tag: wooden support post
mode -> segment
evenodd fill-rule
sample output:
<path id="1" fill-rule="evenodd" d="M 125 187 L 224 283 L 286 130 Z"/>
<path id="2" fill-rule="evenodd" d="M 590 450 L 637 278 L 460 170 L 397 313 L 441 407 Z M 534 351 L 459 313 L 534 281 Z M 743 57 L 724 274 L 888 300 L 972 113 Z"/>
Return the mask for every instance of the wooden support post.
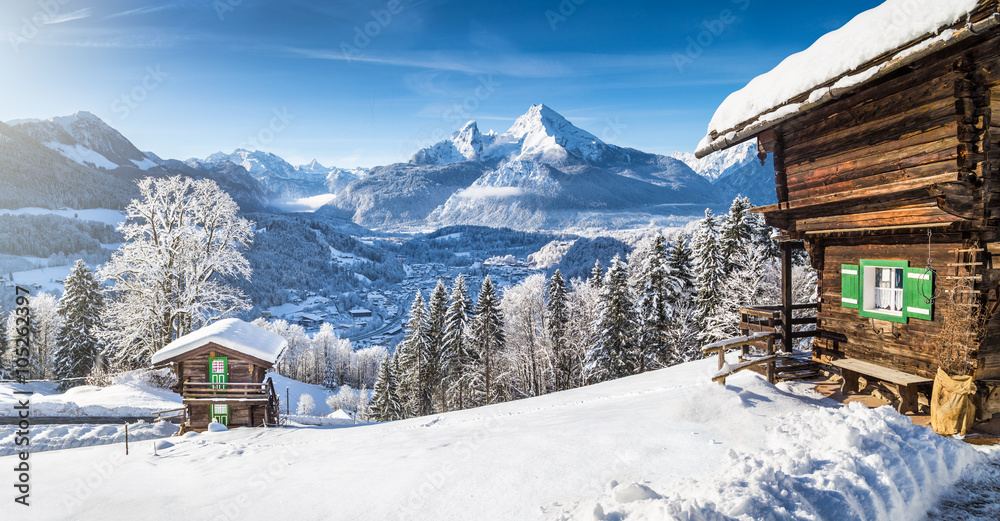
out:
<path id="1" fill-rule="evenodd" d="M 793 349 L 792 340 L 792 326 L 793 318 L 792 308 L 793 304 L 792 285 L 792 254 L 793 242 L 780 242 L 781 258 L 781 290 L 782 342 L 782 350 L 786 353 L 791 353 Z"/>
<path id="2" fill-rule="evenodd" d="M 902 414 L 909 412 L 917 413 L 918 409 L 918 405 L 917 392 L 915 386 L 901 384 L 897 384 L 897 391 L 900 397 L 900 402 L 896 410 Z"/>
<path id="3" fill-rule="evenodd" d="M 841 391 L 845 395 L 858 392 L 859 382 L 858 383 L 859 373 L 846 369 L 842 369 L 843 382 Z"/>
<path id="4" fill-rule="evenodd" d="M 720 372 L 725 364 L 725 349 L 720 349 L 718 352 L 718 369 Z M 720 385 L 725 385 L 725 378 L 721 378 L 723 379 L 719 380 Z"/>

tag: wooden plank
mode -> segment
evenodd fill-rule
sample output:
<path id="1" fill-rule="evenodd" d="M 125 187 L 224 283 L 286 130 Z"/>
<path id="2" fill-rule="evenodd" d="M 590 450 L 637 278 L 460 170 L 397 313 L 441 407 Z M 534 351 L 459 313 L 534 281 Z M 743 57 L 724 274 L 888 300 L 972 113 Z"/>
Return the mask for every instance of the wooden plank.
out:
<path id="1" fill-rule="evenodd" d="M 849 370 L 858 373 L 871 376 L 878 379 L 904 385 L 932 383 L 933 380 L 861 360 L 848 358 L 848 359 L 831 360 L 830 364 L 836 367 Z"/>
<path id="2" fill-rule="evenodd" d="M 781 357 L 778 355 L 769 355 L 734 364 L 729 365 L 728 369 L 725 369 L 716 373 L 712 378 L 713 382 L 723 381 L 726 378 L 742 370 L 758 365 L 775 361 Z"/>
<path id="3" fill-rule="evenodd" d="M 702 353 L 706 355 L 714 352 L 721 351 L 755 341 L 765 340 L 778 336 L 774 333 L 770 332 L 761 332 L 749 335 L 722 340 L 708 345 L 702 348 Z"/>

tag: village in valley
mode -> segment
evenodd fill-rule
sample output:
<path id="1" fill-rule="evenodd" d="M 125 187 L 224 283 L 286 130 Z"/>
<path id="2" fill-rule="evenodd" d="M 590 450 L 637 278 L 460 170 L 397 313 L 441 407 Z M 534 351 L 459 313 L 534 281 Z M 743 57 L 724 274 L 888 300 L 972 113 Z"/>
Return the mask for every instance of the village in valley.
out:
<path id="1" fill-rule="evenodd" d="M 568 0 L 544 8 L 388 1 L 354 6 L 296 2 L 76 6 L 60 0 L 4 9 L 24 23 L 8 33 L 16 73 L 49 86 L 54 74 L 92 64 L 80 93 L 57 88 L 32 110 L 87 102 L 101 75 L 115 78 L 131 52 L 166 64 L 145 66 L 139 82 L 105 108 L 42 120 L 22 113 L 0 124 L 0 463 L 10 483 L 0 495 L 1 519 L 401 519 L 972 521 L 1000 518 L 1000 119 L 1000 0 L 868 0 L 828 6 L 726 0 L 703 6 L 628 1 L 611 6 Z M 272 108 L 263 127 L 236 145 L 247 124 L 237 116 L 279 92 L 311 109 Z M 698 146 L 665 156 L 666 128 Z M 662 55 L 666 40 L 637 35 L 681 33 L 684 50 Z M 331 31 L 350 35 L 333 51 L 315 43 Z M 177 112 L 189 104 L 202 110 L 177 133 Z M 241 87 L 188 83 L 194 78 L 240 80 Z M 609 106 L 632 117 L 633 127 L 605 114 Z M 787 29 L 760 40 L 763 22 Z M 645 104 L 638 110 L 612 93 L 622 91 Z M 214 138 L 233 153 L 198 148 Z M 559 111 L 524 94 L 557 99 Z M 72 64 L 50 51 L 80 52 Z M 683 99 L 663 101 L 665 88 Z"/>

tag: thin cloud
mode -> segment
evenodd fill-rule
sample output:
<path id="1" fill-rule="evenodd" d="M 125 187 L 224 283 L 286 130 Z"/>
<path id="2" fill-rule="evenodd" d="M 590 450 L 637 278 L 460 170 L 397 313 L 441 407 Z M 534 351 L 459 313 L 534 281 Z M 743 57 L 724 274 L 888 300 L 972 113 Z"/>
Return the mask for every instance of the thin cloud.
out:
<path id="1" fill-rule="evenodd" d="M 183 7 L 183 4 L 179 3 L 169 3 L 167 4 L 146 6 L 111 14 L 105 17 L 107 19 L 147 14 L 176 9 Z"/>
<path id="2" fill-rule="evenodd" d="M 366 63 L 393 66 L 444 71 L 461 72 L 469 74 L 503 74 L 518 77 L 555 77 L 569 74 L 570 69 L 556 61 L 545 58 L 526 56 L 482 56 L 456 52 L 411 52 L 390 56 L 364 53 L 358 54 L 350 54 L 339 49 L 314 49 L 294 47 L 280 47 L 278 51 L 305 58 Z"/>
<path id="3" fill-rule="evenodd" d="M 44 23 L 47 25 L 58 24 L 81 19 L 89 18 L 91 15 L 91 8 L 84 8 L 75 11 L 63 14 L 58 14 L 51 17 Z"/>

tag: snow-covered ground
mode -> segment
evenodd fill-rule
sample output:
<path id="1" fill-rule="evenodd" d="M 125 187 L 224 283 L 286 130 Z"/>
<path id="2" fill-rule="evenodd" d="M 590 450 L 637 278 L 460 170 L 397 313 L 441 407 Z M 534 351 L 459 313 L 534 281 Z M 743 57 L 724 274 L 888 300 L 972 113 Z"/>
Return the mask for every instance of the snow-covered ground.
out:
<path id="1" fill-rule="evenodd" d="M 83 220 L 100 222 L 112 226 L 116 226 L 125 221 L 125 214 L 119 210 L 98 208 L 99 209 L 60 209 L 56 210 L 34 207 L 26 207 L 17 209 L 0 209 L 0 214 L 21 215 L 42 215 L 51 214 L 69 218 L 74 218 Z"/>
<path id="2" fill-rule="evenodd" d="M 32 454 L 41 452 L 99 445 L 125 443 L 125 425 L 121 424 L 78 424 L 44 425 L 36 426 L 31 429 L 30 446 Z M 130 444 L 153 439 L 166 438 L 174 435 L 179 431 L 179 427 L 168 422 L 148 423 L 140 421 L 128 425 L 128 435 Z M 0 426 L 0 457 L 16 454 L 22 449 L 15 444 L 18 426 Z M 140 450 L 148 450 L 152 447 L 144 444 Z"/>
<path id="3" fill-rule="evenodd" d="M 72 269 L 71 265 L 48 267 L 31 270 L 13 272 L 13 282 L 19 286 L 33 288 L 40 288 L 41 291 L 58 295 L 64 291 L 63 282 Z"/>
<path id="4" fill-rule="evenodd" d="M 755 374 L 738 374 L 724 387 L 708 382 L 716 362 L 705 360 L 585 388 L 476 409 L 389 423 L 362 426 L 229 430 L 161 441 L 154 456 L 151 443 L 124 458 L 118 445 L 32 454 L 32 519 L 114 519 L 141 514 L 144 519 L 614 519 L 742 519 L 919 520 L 958 479 L 974 479 L 991 466 L 984 451 L 918 427 L 889 408 L 843 407 L 795 385 L 770 386 Z M 14 466 L 14 458 L 3 457 L 0 468 Z"/>
<path id="5" fill-rule="evenodd" d="M 31 407 L 31 414 L 35 416 L 80 416 L 121 417 L 151 416 L 151 412 L 179 408 L 182 404 L 181 396 L 168 390 L 149 385 L 141 372 L 133 372 L 120 376 L 114 384 L 106 387 L 83 385 L 71 388 L 64 393 L 58 391 L 55 384 L 44 382 L 31 383 L 28 388 L 35 393 L 29 396 Z M 0 383 L 0 410 L 11 411 L 24 396 L 14 394 L 15 388 L 23 390 L 23 387 L 10 383 Z"/>

